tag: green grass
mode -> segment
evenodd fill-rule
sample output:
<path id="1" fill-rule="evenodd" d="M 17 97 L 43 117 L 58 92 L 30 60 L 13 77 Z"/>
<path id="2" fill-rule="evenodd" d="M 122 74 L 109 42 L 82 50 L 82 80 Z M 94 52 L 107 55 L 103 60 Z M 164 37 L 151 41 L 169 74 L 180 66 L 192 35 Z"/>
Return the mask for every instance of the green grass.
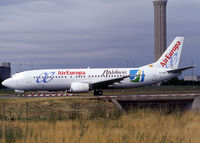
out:
<path id="1" fill-rule="evenodd" d="M 14 94 L 15 93 L 14 90 L 6 89 L 1 89 L 0 92 L 0 96 L 4 96 Z"/>
<path id="2" fill-rule="evenodd" d="M 132 95 L 149 94 L 172 94 L 191 93 L 200 93 L 200 86 L 192 87 L 194 86 L 147 86 L 143 87 L 140 87 L 128 89 L 109 89 L 103 90 L 103 95 Z M 93 96 L 93 92 L 88 92 L 90 93 L 78 93 L 74 95 L 89 95 Z"/>
<path id="3" fill-rule="evenodd" d="M 142 87 L 127 89 L 120 89 L 108 90 L 104 90 L 104 95 L 132 95 L 137 94 L 135 95 L 142 94 L 171 94 L 175 93 L 173 94 L 190 93 L 200 93 L 200 86 L 192 87 L 194 86 L 145 86 L 147 87 Z M 82 95 L 86 95 L 88 94 L 84 94 Z M 92 93 L 89 94 L 92 95 Z"/>
<path id="4" fill-rule="evenodd" d="M 104 91 L 104 95 L 124 95 L 141 94 L 170 94 L 177 93 L 175 94 L 182 93 L 200 93 L 200 86 L 194 86 L 196 87 L 190 86 L 146 86 L 144 87 L 140 87 L 128 89 L 117 89 L 109 90 L 111 89 L 105 90 Z M 14 90 L 9 90 L 3 89 L 5 90 L 0 90 L 0 96 L 10 96 L 16 94 L 15 92 L 14 94 Z M 93 92 L 88 92 L 90 93 L 77 93 L 74 95 L 89 95 L 93 96 Z M 28 91 L 25 93 L 31 93 L 34 91 Z M 35 92 L 37 92 L 36 90 Z"/>

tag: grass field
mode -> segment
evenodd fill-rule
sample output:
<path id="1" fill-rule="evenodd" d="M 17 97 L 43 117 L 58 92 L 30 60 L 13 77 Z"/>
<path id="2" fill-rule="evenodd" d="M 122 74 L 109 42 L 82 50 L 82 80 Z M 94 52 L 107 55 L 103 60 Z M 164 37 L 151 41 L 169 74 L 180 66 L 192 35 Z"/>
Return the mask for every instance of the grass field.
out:
<path id="1" fill-rule="evenodd" d="M 193 86 L 195 87 L 191 86 L 147 86 L 143 87 L 140 87 L 128 89 L 118 89 L 108 90 L 104 90 L 104 95 L 129 95 L 138 94 L 136 95 L 145 94 L 166 94 L 164 93 L 168 94 L 173 93 L 179 94 L 177 93 L 200 93 L 200 86 Z M 79 95 L 93 95 L 92 91 L 91 93 L 85 93 Z"/>
<path id="2" fill-rule="evenodd" d="M 31 121 L 27 122 L 21 121 L 1 121 L 0 126 L 0 143 L 9 143 L 13 142 L 20 143 L 24 142 L 27 143 L 90 143 L 88 142 L 97 143 L 162 143 L 199 143 L 200 135 L 200 115 L 191 112 L 181 113 L 177 112 L 172 114 L 165 114 L 161 112 L 145 110 L 138 110 L 122 115 L 118 118 L 113 119 L 109 118 L 80 119 L 59 121 L 59 120 L 51 122 L 45 121 Z"/>
<path id="3" fill-rule="evenodd" d="M 142 87 L 127 89 L 118 89 L 108 90 L 104 90 L 104 95 L 124 95 L 141 94 L 149 94 L 172 93 L 199 93 L 200 91 L 200 86 L 167 86 L 145 86 L 147 87 Z M 12 90 L 0 90 L 0 96 L 9 96 L 14 94 L 14 91 Z M 93 96 L 93 92 L 88 92 L 90 93 L 78 93 L 74 95 L 89 95 Z M 32 93 L 30 91 L 26 93 Z"/>
<path id="4" fill-rule="evenodd" d="M 199 143 L 200 137 L 200 114 L 191 111 L 183 112 L 176 110 L 170 114 L 163 110 L 137 109 L 131 110 L 127 113 L 121 113 L 112 103 L 93 99 L 95 98 L 73 97 L 69 98 L 59 97 L 55 98 L 0 98 L 0 143 L 80 143 L 128 143 Z M 131 89 L 125 90 L 123 94 L 130 94 L 171 93 L 177 93 L 184 92 L 199 93 L 200 89 L 199 87 L 194 88 L 190 87 L 143 87 L 144 88 Z M 12 94 L 12 91 L 6 91 L 6 93 L 2 91 L 0 93 L 5 94 Z M 116 94 L 108 90 L 106 93 L 111 94 Z M 121 90 L 116 90 L 115 93 L 121 93 Z"/>
<path id="5" fill-rule="evenodd" d="M 70 97 L 66 98 L 62 97 L 47 98 L 16 98 L 0 99 L 0 118 L 3 120 L 14 120 L 12 121 L 19 120 L 25 121 L 30 120 L 45 120 L 49 121 L 56 120 L 60 120 L 77 119 L 75 118 L 84 119 L 91 119 L 98 116 L 110 116 L 115 113 L 117 109 L 112 103 L 108 102 L 100 101 L 93 98 Z"/>

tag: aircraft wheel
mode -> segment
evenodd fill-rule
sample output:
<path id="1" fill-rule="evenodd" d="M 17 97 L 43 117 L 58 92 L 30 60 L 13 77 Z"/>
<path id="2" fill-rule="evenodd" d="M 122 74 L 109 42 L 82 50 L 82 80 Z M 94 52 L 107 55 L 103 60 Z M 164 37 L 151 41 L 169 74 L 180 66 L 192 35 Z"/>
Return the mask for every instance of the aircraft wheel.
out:
<path id="1" fill-rule="evenodd" d="M 98 96 L 103 95 L 103 91 L 99 90 L 94 90 L 94 96 Z"/>

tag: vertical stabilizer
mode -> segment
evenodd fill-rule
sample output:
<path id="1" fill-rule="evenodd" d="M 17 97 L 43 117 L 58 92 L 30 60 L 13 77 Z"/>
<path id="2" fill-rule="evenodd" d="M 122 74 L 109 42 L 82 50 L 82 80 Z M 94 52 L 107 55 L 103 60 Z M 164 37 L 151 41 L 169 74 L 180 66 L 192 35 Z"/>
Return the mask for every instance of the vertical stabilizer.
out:
<path id="1" fill-rule="evenodd" d="M 176 37 L 174 40 L 166 50 L 162 56 L 160 57 L 156 63 L 154 63 L 154 66 L 158 68 L 171 69 L 177 69 L 178 67 L 181 54 L 184 38 L 185 37 Z"/>

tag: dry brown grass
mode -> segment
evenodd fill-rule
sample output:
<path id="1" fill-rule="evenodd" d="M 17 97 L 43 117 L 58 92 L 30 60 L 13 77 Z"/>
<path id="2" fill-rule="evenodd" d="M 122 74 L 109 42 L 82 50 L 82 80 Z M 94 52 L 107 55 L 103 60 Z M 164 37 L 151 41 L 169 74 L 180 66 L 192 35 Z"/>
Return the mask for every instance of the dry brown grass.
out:
<path id="1" fill-rule="evenodd" d="M 200 137 L 200 115 L 197 113 L 189 112 L 181 113 L 177 111 L 175 113 L 167 114 L 161 111 L 139 110 L 132 111 L 121 116 L 115 108 L 113 104 L 89 98 L 71 97 L 73 98 L 28 98 L 6 99 L 0 99 L 0 116 L 3 121 L 0 121 L 0 143 L 14 143 L 12 142 L 21 143 L 87 143 L 164 143 L 199 143 Z"/>
<path id="2" fill-rule="evenodd" d="M 116 109 L 114 105 L 112 103 L 108 102 L 101 101 L 93 99 L 85 98 L 78 98 L 75 97 L 71 98 L 26 98 L 8 99 L 1 101 L 0 99 L 0 119 L 5 120 L 58 120 L 62 120 L 80 118 L 95 118 L 97 114 L 100 114 L 97 112 L 103 112 L 103 116 L 107 115 L 108 114 L 112 114 L 114 109 Z"/>
<path id="3" fill-rule="evenodd" d="M 0 142 L 5 143 L 9 141 L 8 139 L 6 142 L 5 131 L 5 127 L 11 127 L 14 132 L 16 128 L 17 129 L 21 129 L 13 133 L 15 136 L 15 142 L 19 143 L 23 142 L 30 143 L 135 143 L 189 143 L 199 143 L 200 137 L 200 115 L 196 113 L 191 112 L 171 114 L 166 114 L 159 112 L 153 111 L 141 110 L 122 115 L 119 119 L 115 119 L 115 120 L 103 118 L 90 120 L 86 119 L 82 120 L 71 120 L 50 122 L 44 121 L 33 121 L 25 122 L 19 121 L 11 122 L 5 121 L 1 121 L 1 126 L 2 136 Z M 17 133 L 17 132 L 21 131 L 21 134 Z"/>

